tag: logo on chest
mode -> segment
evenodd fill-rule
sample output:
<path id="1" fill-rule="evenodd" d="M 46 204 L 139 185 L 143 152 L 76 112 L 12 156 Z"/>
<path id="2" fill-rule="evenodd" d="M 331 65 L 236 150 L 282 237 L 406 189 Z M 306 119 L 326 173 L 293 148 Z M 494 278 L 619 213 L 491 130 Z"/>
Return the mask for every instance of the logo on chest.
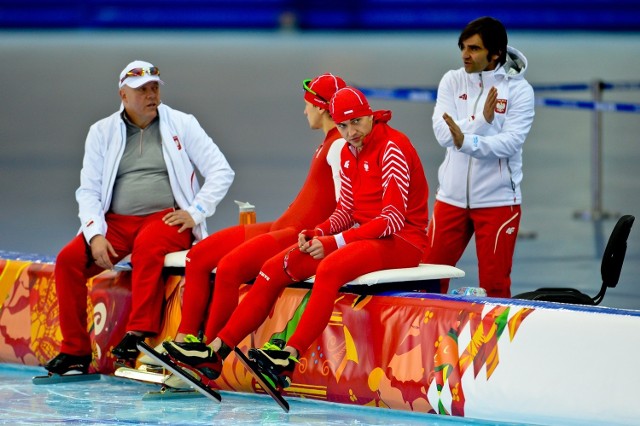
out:
<path id="1" fill-rule="evenodd" d="M 180 141 L 178 137 L 179 136 L 173 136 L 173 140 L 175 143 L 178 150 L 181 150 L 182 148 Z"/>
<path id="2" fill-rule="evenodd" d="M 496 103 L 495 112 L 498 113 L 503 114 L 506 112 L 507 106 L 507 100 L 505 99 L 497 99 Z"/>

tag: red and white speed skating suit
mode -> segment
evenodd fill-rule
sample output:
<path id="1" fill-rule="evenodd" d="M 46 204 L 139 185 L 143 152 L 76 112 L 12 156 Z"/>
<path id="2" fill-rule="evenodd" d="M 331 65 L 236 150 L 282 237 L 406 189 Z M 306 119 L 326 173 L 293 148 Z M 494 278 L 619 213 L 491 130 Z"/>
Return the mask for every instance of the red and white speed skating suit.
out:
<path id="1" fill-rule="evenodd" d="M 242 301 L 227 324 L 217 336 L 230 347 L 234 347 L 249 333 L 257 328 L 268 315 L 282 289 L 295 280 L 304 279 L 315 274 L 315 281 L 309 301 L 294 333 L 288 343 L 302 354 L 322 332 L 328 323 L 338 291 L 346 283 L 363 274 L 382 269 L 418 266 L 426 241 L 425 229 L 428 221 L 428 186 L 419 156 L 407 136 L 385 124 L 391 117 L 390 111 L 374 112 L 374 124 L 371 132 L 365 137 L 362 149 L 359 153 L 347 143 L 341 151 L 341 182 L 340 199 L 336 208 L 329 218 L 315 228 L 326 237 L 320 237 L 325 249 L 325 258 L 317 260 L 299 250 L 297 243 L 267 261 L 262 268 L 251 289 Z M 339 249 L 335 246 L 338 233 L 346 244 Z"/>
<path id="2" fill-rule="evenodd" d="M 205 319 L 204 333 L 208 340 L 213 339 L 228 320 L 238 303 L 240 285 L 254 279 L 265 261 L 297 240 L 298 233 L 303 229 L 311 227 L 326 217 L 334 210 L 336 203 L 336 183 L 338 172 L 338 164 L 330 165 L 331 160 L 337 164 L 338 154 L 333 161 L 331 152 L 335 150 L 337 155 L 344 142 L 337 129 L 333 128 L 327 134 L 324 141 L 317 149 L 311 162 L 308 175 L 298 195 L 282 216 L 273 222 L 234 226 L 215 233 L 197 244 L 188 252 L 185 273 L 185 289 L 183 298 L 182 317 L 178 332 L 197 335 Z M 211 271 L 217 267 L 215 282 L 212 290 L 210 279 Z"/>

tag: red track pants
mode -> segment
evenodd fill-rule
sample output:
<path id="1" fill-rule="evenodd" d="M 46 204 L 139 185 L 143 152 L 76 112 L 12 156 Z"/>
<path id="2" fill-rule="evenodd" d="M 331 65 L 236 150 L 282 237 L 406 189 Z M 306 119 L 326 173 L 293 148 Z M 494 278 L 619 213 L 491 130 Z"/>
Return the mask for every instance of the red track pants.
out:
<path id="1" fill-rule="evenodd" d="M 456 207 L 440 201 L 436 201 L 431 219 L 427 228 L 428 242 L 423 259 L 423 263 L 442 264 L 455 266 L 463 254 L 471 238 L 475 234 L 475 238 L 479 272 L 479 285 L 486 290 L 488 296 L 508 298 L 512 295 L 510 289 L 511 283 L 510 274 L 521 215 L 521 209 L 519 205 L 499 207 L 468 209 Z M 449 279 L 441 280 L 441 293 L 448 293 Z"/>
<path id="2" fill-rule="evenodd" d="M 301 355 L 322 333 L 330 319 L 339 289 L 346 283 L 366 273 L 382 269 L 418 266 L 422 252 L 401 238 L 393 236 L 387 238 L 363 240 L 350 243 L 320 260 L 316 260 L 307 254 L 299 251 L 297 244 L 286 249 L 268 260 L 263 266 L 251 289 L 240 303 L 227 324 L 217 336 L 229 346 L 234 347 L 247 335 L 259 327 L 270 313 L 282 290 L 288 285 L 293 282 L 289 275 L 299 280 L 316 275 L 310 298 L 298 325 L 288 344 L 298 350 Z M 283 271 L 286 256 L 287 272 Z"/>
<path id="3" fill-rule="evenodd" d="M 178 332 L 196 335 L 206 318 L 204 333 L 208 341 L 212 340 L 226 323 L 238 304 L 240 285 L 254 279 L 258 274 L 264 262 L 287 247 L 297 240 L 298 231 L 292 227 L 269 232 L 272 223 L 258 223 L 256 224 L 235 226 L 217 232 L 195 245 L 188 253 L 185 274 L 185 288 L 183 297 L 182 318 Z M 214 286 L 210 282 L 211 270 L 217 267 Z"/>
<path id="4" fill-rule="evenodd" d="M 161 323 L 162 309 L 164 301 L 164 282 L 161 275 L 164 263 L 164 257 L 167 253 L 188 249 L 193 241 L 193 234 L 188 230 L 178 234 L 179 226 L 168 226 L 162 221 L 162 217 L 173 209 L 170 209 L 145 216 L 129 216 L 107 213 L 106 218 L 108 229 L 105 236 L 119 256 L 111 260 L 114 264 L 130 253 L 132 266 L 132 307 L 127 326 L 127 331 L 139 331 L 151 334 L 158 334 Z M 81 233 L 61 250 L 56 259 L 55 270 L 56 289 L 59 306 L 59 319 L 63 337 L 61 352 L 73 355 L 85 355 L 91 353 L 91 345 L 87 322 L 87 279 L 103 271 L 93 263 L 90 250 Z"/>

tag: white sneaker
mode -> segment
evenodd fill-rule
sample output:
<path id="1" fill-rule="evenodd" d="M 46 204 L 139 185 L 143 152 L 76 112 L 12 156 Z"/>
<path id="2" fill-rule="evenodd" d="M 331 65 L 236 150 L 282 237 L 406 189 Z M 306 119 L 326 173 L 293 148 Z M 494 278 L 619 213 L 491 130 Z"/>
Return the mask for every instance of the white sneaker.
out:
<path id="1" fill-rule="evenodd" d="M 161 367 L 162 365 L 156 361 L 154 359 L 143 353 L 141 357 L 140 355 L 139 362 L 142 364 L 150 365 L 155 366 Z M 162 344 L 163 342 L 160 343 L 153 349 L 157 352 L 163 355 L 167 353 Z"/>
<path id="2" fill-rule="evenodd" d="M 177 389 L 190 389 L 192 388 L 191 384 L 183 380 L 179 377 L 173 374 L 169 374 L 164 378 L 163 384 L 170 388 Z M 199 377 L 193 372 L 187 369 L 182 369 L 191 375 L 195 378 L 199 380 Z"/>

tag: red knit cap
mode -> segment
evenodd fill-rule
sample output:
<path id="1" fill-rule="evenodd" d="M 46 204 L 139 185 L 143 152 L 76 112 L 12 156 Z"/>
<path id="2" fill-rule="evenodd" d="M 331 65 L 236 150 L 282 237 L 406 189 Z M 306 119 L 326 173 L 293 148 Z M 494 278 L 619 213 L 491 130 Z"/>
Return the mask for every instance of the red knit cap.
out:
<path id="1" fill-rule="evenodd" d="M 346 87 L 345 81 L 341 78 L 330 73 L 326 73 L 309 80 L 303 81 L 304 95 L 304 99 L 316 106 L 329 110 L 329 101 L 337 90 Z"/>
<path id="2" fill-rule="evenodd" d="M 337 91 L 331 100 L 329 112 L 335 123 L 339 123 L 356 118 L 374 114 L 373 113 L 367 100 L 363 93 L 356 88 L 348 86 Z"/>

